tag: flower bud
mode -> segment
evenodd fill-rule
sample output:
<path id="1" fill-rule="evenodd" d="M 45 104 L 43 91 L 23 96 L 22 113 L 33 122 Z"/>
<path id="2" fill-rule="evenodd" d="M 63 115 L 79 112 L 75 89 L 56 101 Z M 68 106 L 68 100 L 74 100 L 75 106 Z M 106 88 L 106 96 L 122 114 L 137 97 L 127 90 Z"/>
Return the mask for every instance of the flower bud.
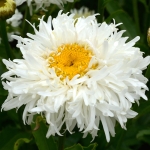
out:
<path id="1" fill-rule="evenodd" d="M 7 19 L 11 17 L 15 12 L 16 6 L 16 2 L 15 4 L 14 0 L 0 0 L 0 20 Z"/>

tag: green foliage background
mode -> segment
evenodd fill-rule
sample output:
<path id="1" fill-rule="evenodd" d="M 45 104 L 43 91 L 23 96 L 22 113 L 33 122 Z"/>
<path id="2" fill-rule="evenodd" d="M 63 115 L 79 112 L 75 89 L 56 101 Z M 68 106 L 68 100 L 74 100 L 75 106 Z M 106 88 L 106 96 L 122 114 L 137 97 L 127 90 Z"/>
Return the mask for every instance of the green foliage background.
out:
<path id="1" fill-rule="evenodd" d="M 132 109 L 139 113 L 136 118 L 128 120 L 126 127 L 127 127 L 127 130 L 122 129 L 119 124 L 116 124 L 116 136 L 111 138 L 110 143 L 107 142 L 101 124 L 97 137 L 91 142 L 92 138 L 89 134 L 86 138 L 82 138 L 82 133 L 78 132 L 77 128 L 75 129 L 75 133 L 71 135 L 67 132 L 65 142 L 65 150 L 150 150 L 150 95 L 149 90 L 147 93 L 148 101 L 141 99 L 139 107 L 135 102 Z M 65 4 L 64 8 L 64 12 L 70 11 L 70 9 L 75 8 L 79 9 L 80 7 L 85 6 L 94 11 L 101 14 L 101 16 L 97 16 L 98 22 L 105 21 L 108 23 L 113 22 L 113 17 L 117 23 L 124 23 L 118 27 L 122 30 L 126 30 L 123 36 L 128 36 L 130 41 L 136 36 L 140 36 L 140 41 L 136 45 L 138 48 L 139 46 L 144 53 L 144 56 L 150 55 L 150 49 L 147 43 L 147 31 L 150 26 L 150 0 L 85 0 L 77 0 L 73 3 L 69 3 Z M 22 114 L 24 107 L 21 107 L 18 111 L 14 110 L 0 112 L 0 150 L 57 150 L 58 146 L 59 136 L 53 137 L 52 136 L 47 140 L 45 136 L 48 128 L 43 119 L 39 116 L 35 116 L 35 122 L 30 126 L 23 124 L 22 118 Z M 33 33 L 33 28 L 24 20 L 26 19 L 33 23 L 37 26 L 39 22 L 38 18 L 45 14 L 45 19 L 46 21 L 49 15 L 56 17 L 59 10 L 59 6 L 53 5 L 49 7 L 47 13 L 41 10 L 34 12 L 33 16 L 29 16 L 29 9 L 24 2 L 24 4 L 18 8 L 24 14 L 23 23 L 15 30 L 19 30 L 21 32 L 21 36 L 26 37 L 26 32 L 30 32 Z M 4 58 L 8 59 L 8 56 L 6 52 L 5 47 L 2 39 L 2 43 L 0 45 L 0 74 L 6 71 L 6 69 L 1 60 Z M 13 57 L 17 58 L 21 58 L 20 51 L 16 47 L 16 41 L 10 43 L 12 49 L 12 53 Z M 4 90 L 0 82 L 0 107 L 7 96 L 7 91 Z M 150 76 L 150 66 L 148 69 L 143 72 L 148 79 Z M 7 29 L 9 31 L 14 30 L 8 26 Z M 150 87 L 150 82 L 148 82 L 148 87 Z"/>

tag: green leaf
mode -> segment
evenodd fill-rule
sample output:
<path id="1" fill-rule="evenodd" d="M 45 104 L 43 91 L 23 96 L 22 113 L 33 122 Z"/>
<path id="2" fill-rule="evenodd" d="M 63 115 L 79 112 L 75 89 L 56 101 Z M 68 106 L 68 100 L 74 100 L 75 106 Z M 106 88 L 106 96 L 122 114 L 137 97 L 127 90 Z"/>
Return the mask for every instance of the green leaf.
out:
<path id="1" fill-rule="evenodd" d="M 98 143 L 92 143 L 94 144 L 91 144 L 87 147 L 82 148 L 85 150 L 96 150 L 97 144 Z"/>
<path id="2" fill-rule="evenodd" d="M 111 13 L 107 19 L 105 20 L 107 23 L 113 21 L 111 20 L 120 14 L 124 13 L 125 12 L 121 9 L 119 10 L 117 10 Z"/>
<path id="3" fill-rule="evenodd" d="M 32 130 L 33 130 L 32 133 L 35 139 L 37 145 L 39 149 L 40 150 L 51 150 L 49 149 L 53 150 L 57 150 L 57 146 L 52 136 L 51 136 L 48 138 L 46 138 L 46 134 L 48 130 L 48 128 L 39 115 L 36 119 L 36 123 L 31 124 Z"/>
<path id="4" fill-rule="evenodd" d="M 142 4 L 143 2 L 143 4 L 147 13 L 148 12 L 150 11 L 147 3 L 146 0 L 139 0 Z"/>
<path id="5" fill-rule="evenodd" d="M 139 131 L 139 132 L 136 137 L 139 138 L 143 137 L 145 135 L 150 135 L 150 129 L 146 130 L 143 130 Z"/>
<path id="6" fill-rule="evenodd" d="M 104 5 L 101 7 L 105 7 L 107 3 L 114 1 L 115 0 L 104 0 L 102 5 Z"/>
<path id="7" fill-rule="evenodd" d="M 79 142 L 79 141 L 82 137 L 83 136 L 82 133 L 78 132 L 73 133 L 75 134 L 71 134 L 66 137 L 65 143 L 65 147 L 70 147 L 75 144 Z"/>
<path id="8" fill-rule="evenodd" d="M 92 143 L 94 144 L 91 144 L 87 147 L 82 147 L 82 145 L 78 144 L 71 147 L 64 149 L 67 150 L 96 150 L 97 144 L 96 143 Z"/>
<path id="9" fill-rule="evenodd" d="M 135 118 L 138 119 L 142 116 L 149 113 L 150 111 L 150 106 L 148 105 L 144 106 L 144 107 L 140 112 L 138 116 Z"/>
<path id="10" fill-rule="evenodd" d="M 127 31 L 123 34 L 126 36 L 129 36 L 130 39 L 132 39 L 139 34 L 137 34 L 136 26 L 131 18 L 128 13 L 127 14 L 124 10 L 120 9 L 120 8 L 117 2 L 116 1 L 112 1 L 114 2 L 107 3 L 106 8 L 110 15 L 106 20 L 107 23 L 114 18 L 115 19 L 117 23 L 124 23 L 118 27 L 120 27 L 122 29 Z"/>
<path id="11" fill-rule="evenodd" d="M 65 148 L 65 150 L 84 150 L 82 146 L 79 144 L 72 146 L 68 148 Z"/>
<path id="12" fill-rule="evenodd" d="M 17 140 L 14 145 L 14 150 L 18 150 L 20 146 L 24 144 L 24 143 L 28 143 L 32 140 L 31 139 L 25 138 L 21 138 Z"/>
<path id="13" fill-rule="evenodd" d="M 146 57 L 147 55 L 149 55 L 149 52 L 150 51 L 148 46 L 146 44 L 141 42 L 141 39 L 140 40 L 139 42 L 135 44 L 135 47 L 139 47 L 142 52 L 145 52 L 143 54 L 144 57 Z M 140 37 L 141 38 L 141 37 Z"/>
<path id="14" fill-rule="evenodd" d="M 149 79 L 150 77 L 150 65 L 149 65 L 146 71 L 145 76 L 145 77 Z"/>
<path id="15" fill-rule="evenodd" d="M 143 130 L 139 131 L 139 132 L 136 137 L 140 140 L 141 140 L 149 144 L 150 144 L 150 139 L 149 141 L 150 137 L 150 129 L 146 130 Z"/>
<path id="16" fill-rule="evenodd" d="M 19 130 L 15 128 L 10 127 L 6 127 L 8 128 L 3 129 L 1 133 L 0 134 L 0 142 L 1 140 L 0 144 L 1 142 L 0 146 L 0 150 L 13 150 L 15 143 L 18 139 L 23 138 L 30 138 L 30 134 L 22 132 Z"/>

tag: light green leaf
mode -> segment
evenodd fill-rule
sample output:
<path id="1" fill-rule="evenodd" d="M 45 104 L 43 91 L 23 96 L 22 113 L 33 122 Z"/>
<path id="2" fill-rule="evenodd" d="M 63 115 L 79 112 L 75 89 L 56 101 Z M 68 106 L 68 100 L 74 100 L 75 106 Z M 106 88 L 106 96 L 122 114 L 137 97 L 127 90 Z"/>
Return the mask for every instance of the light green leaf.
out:
<path id="1" fill-rule="evenodd" d="M 96 150 L 97 145 L 98 144 L 95 143 L 91 144 L 87 147 L 83 147 L 82 145 L 78 144 L 71 147 L 64 149 L 67 150 Z"/>
<path id="2" fill-rule="evenodd" d="M 57 146 L 52 136 L 51 136 L 48 138 L 46 138 L 46 134 L 48 130 L 48 128 L 39 115 L 36 119 L 36 123 L 33 123 L 31 126 L 33 131 L 32 132 L 33 135 L 35 139 L 37 145 L 39 149 L 40 150 L 57 150 Z"/>
<path id="3" fill-rule="evenodd" d="M 14 145 L 14 150 L 18 150 L 20 146 L 24 144 L 24 143 L 28 143 L 32 140 L 31 139 L 25 138 L 21 138 L 17 140 Z"/>
<path id="4" fill-rule="evenodd" d="M 78 145 L 75 145 L 65 149 L 66 150 L 84 150 L 82 146 L 80 144 L 76 144 Z"/>
<path id="5" fill-rule="evenodd" d="M 94 144 L 91 144 L 87 147 L 82 148 L 85 150 L 96 150 L 97 144 L 98 143 L 92 143 Z"/>

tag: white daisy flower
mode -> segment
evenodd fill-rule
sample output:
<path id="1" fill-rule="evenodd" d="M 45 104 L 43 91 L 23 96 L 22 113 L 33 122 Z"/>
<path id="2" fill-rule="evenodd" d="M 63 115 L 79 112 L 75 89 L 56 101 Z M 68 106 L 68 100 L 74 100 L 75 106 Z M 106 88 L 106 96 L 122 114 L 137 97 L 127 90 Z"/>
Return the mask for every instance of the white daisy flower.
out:
<path id="1" fill-rule="evenodd" d="M 33 24 L 32 27 L 34 28 L 35 34 L 27 34 L 29 38 L 24 38 L 17 36 L 13 37 L 18 40 L 17 48 L 18 46 L 23 54 L 23 59 L 3 60 L 4 63 L 9 71 L 2 75 L 2 79 L 6 79 L 6 82 L 3 82 L 4 89 L 8 90 L 9 94 L 6 100 L 2 105 L 2 109 L 8 110 L 26 105 L 24 110 L 23 117 L 24 123 L 31 123 L 32 121 L 33 115 L 41 113 L 45 117 L 49 127 L 46 137 L 57 134 L 61 135 L 60 130 L 63 124 L 65 124 L 67 130 L 71 133 L 76 125 L 82 133 L 83 131 L 85 137 L 89 132 L 93 138 L 96 136 L 99 129 L 99 125 L 101 122 L 108 142 L 110 139 L 110 133 L 113 137 L 116 134 L 114 129 L 116 120 L 124 130 L 128 118 L 133 118 L 138 114 L 132 110 L 132 103 L 139 102 L 140 97 L 147 100 L 145 93 L 148 89 L 146 85 L 147 80 L 142 74 L 142 70 L 144 70 L 150 62 L 150 57 L 143 58 L 142 53 L 139 48 L 133 47 L 135 43 L 139 40 L 138 36 L 131 41 L 126 43 L 127 37 L 122 37 L 122 34 L 126 31 L 118 31 L 116 23 L 107 24 L 104 22 L 101 24 L 97 23 L 95 15 L 90 16 L 86 18 L 78 18 L 78 20 L 73 19 L 74 15 L 64 14 L 60 11 L 57 17 L 53 19 L 50 16 L 47 22 L 40 18 L 39 30 L 37 30 Z"/>
<path id="2" fill-rule="evenodd" d="M 5 21 L 9 24 L 11 24 L 11 26 L 16 27 L 18 27 L 20 25 L 21 21 L 21 20 L 23 17 L 23 16 L 18 10 L 17 8 L 15 11 L 15 14 L 10 18 Z"/>
<path id="3" fill-rule="evenodd" d="M 75 14 L 74 17 L 75 19 L 81 17 L 87 17 L 94 14 L 95 12 L 94 11 L 90 11 L 88 8 L 83 6 L 83 8 L 82 6 L 79 10 L 75 9 L 75 8 L 70 10 L 71 13 Z"/>

